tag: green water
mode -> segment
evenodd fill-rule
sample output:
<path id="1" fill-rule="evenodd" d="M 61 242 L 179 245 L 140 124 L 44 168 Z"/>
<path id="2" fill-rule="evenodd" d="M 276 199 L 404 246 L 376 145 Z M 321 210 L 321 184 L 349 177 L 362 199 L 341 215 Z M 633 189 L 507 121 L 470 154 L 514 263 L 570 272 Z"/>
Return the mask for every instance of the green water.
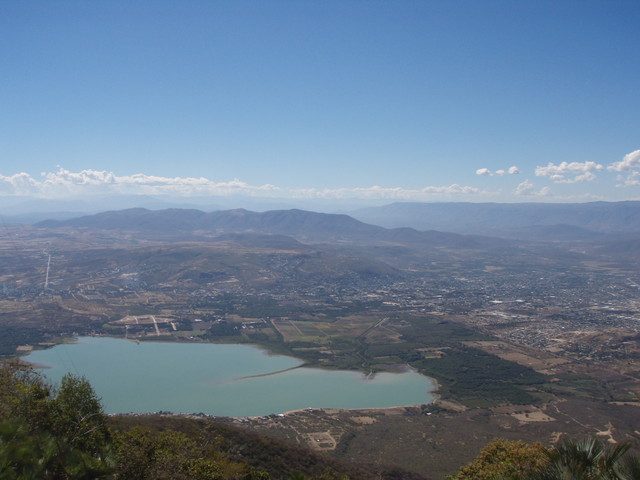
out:
<path id="1" fill-rule="evenodd" d="M 76 343 L 56 346 L 50 349 L 32 352 L 27 358 L 30 362 L 49 367 L 41 371 L 55 383 L 67 372 L 87 377 L 102 400 L 106 413 L 150 412 L 167 411 L 179 413 L 201 413 L 223 416 L 257 416 L 305 408 L 374 408 L 428 403 L 433 400 L 434 381 L 415 372 L 395 373 L 379 373 L 372 380 L 357 372 L 302 368 L 289 369 L 302 364 L 299 359 L 271 354 L 257 347 L 245 345 L 136 342 L 104 337 L 80 337 Z M 249 376 L 266 374 L 279 371 L 273 375 L 245 378 Z"/>

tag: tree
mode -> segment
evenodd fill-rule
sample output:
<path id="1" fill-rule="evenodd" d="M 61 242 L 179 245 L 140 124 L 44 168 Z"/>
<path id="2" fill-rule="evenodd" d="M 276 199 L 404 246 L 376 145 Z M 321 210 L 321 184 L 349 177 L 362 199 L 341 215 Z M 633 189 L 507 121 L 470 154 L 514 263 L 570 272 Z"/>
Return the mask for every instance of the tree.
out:
<path id="1" fill-rule="evenodd" d="M 234 462 L 222 455 L 205 442 L 199 442 L 183 433 L 171 429 L 153 433 L 148 429 L 139 426 L 115 435 L 116 456 L 118 461 L 117 472 L 119 479 L 154 480 L 189 480 L 193 479 L 204 480 L 269 480 L 269 475 L 264 472 L 254 471 L 243 464 Z"/>
<path id="2" fill-rule="evenodd" d="M 521 441 L 510 441 L 499 438 L 493 440 L 483 448 L 478 456 L 470 463 L 462 467 L 456 475 L 449 477 L 449 480 L 510 480 L 521 479 L 528 473 L 541 466 L 545 461 L 545 448 L 539 443 L 531 444 Z"/>
<path id="3" fill-rule="evenodd" d="M 53 389 L 38 375 L 31 370 L 8 367 L 0 368 L 0 478 L 9 480 L 18 479 L 66 480 L 103 479 L 112 477 L 113 462 L 110 450 L 110 437 L 100 402 L 86 379 L 68 375 L 63 378 L 59 389 Z"/>
<path id="4" fill-rule="evenodd" d="M 87 379 L 67 374 L 62 378 L 60 386 L 55 397 L 52 401 L 50 410 L 52 430 L 55 434 L 66 438 L 72 446 L 95 454 L 110 441 L 110 435 L 106 423 L 106 418 L 99 400 Z"/>
<path id="5" fill-rule="evenodd" d="M 89 453 L 70 444 L 66 438 L 54 435 L 49 432 L 42 430 L 31 432 L 27 424 L 18 420 L 6 420 L 0 424 L 0 477 L 4 480 L 73 480 L 106 479 L 112 477 L 112 463 L 103 456 Z"/>
<path id="6" fill-rule="evenodd" d="M 462 468 L 455 476 L 449 477 L 449 480 L 640 480 L 640 458 L 626 454 L 630 447 L 628 443 L 621 443 L 614 446 L 606 446 L 595 437 L 582 440 L 567 440 L 550 449 L 545 448 L 539 444 L 528 444 L 522 441 L 512 442 L 501 439 L 496 439 L 485 446 L 477 458 Z"/>

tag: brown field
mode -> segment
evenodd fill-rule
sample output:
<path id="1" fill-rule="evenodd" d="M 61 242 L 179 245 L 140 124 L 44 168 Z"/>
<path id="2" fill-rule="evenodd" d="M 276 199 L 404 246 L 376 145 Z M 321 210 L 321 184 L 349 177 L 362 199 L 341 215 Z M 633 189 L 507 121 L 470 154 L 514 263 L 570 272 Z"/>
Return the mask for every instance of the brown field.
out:
<path id="1" fill-rule="evenodd" d="M 380 322 L 380 318 L 362 315 L 341 318 L 340 320 L 335 322 L 317 321 L 302 321 L 285 318 L 273 319 L 271 320 L 274 326 L 283 337 L 285 342 L 306 341 L 313 340 L 323 344 L 323 338 L 331 336 L 338 336 L 357 337 L 363 334 L 371 335 L 375 335 L 374 331 L 380 329 L 384 338 L 389 338 L 390 333 L 393 337 L 399 337 L 398 333 L 392 330 L 385 328 L 371 328 Z"/>
<path id="2" fill-rule="evenodd" d="M 510 344 L 500 341 L 469 341 L 463 343 L 469 346 L 475 347 L 497 356 L 505 360 L 514 362 L 531 368 L 543 374 L 552 375 L 558 372 L 558 367 L 571 363 L 571 361 L 565 358 L 561 358 L 549 353 L 542 351 L 538 351 L 534 352 L 527 348 Z"/>
<path id="3" fill-rule="evenodd" d="M 640 434 L 628 420 L 637 412 L 637 407 L 625 405 L 609 405 L 586 399 L 572 399 L 564 401 L 556 401 L 540 406 L 520 405 L 483 409 L 448 408 L 447 402 L 439 402 L 443 411 L 429 415 L 420 414 L 420 408 L 408 407 L 374 410 L 328 410 L 298 411 L 273 419 L 263 417 L 246 422 L 236 421 L 239 425 L 297 443 L 311 444 L 309 439 L 325 445 L 325 450 L 338 458 L 359 463 L 378 464 L 383 457 L 386 465 L 397 465 L 431 479 L 441 479 L 474 458 L 486 443 L 499 436 L 511 440 L 540 441 L 549 445 L 563 437 L 579 437 L 590 434 L 604 436 L 606 440 L 617 442 L 630 440 L 639 446 Z M 329 448 L 328 436 L 337 440 L 335 448 Z"/>

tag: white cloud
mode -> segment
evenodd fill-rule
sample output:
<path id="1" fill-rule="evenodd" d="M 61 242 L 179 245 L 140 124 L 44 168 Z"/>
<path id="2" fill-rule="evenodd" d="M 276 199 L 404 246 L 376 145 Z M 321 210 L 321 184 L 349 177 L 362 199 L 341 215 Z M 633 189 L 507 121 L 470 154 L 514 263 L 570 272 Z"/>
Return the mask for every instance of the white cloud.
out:
<path id="1" fill-rule="evenodd" d="M 384 187 L 378 186 L 329 189 L 293 189 L 291 192 L 295 198 L 313 198 L 336 199 L 363 198 L 366 199 L 396 199 L 413 200 L 428 199 L 434 196 L 454 196 L 475 194 L 480 195 L 490 195 L 496 193 L 479 189 L 475 187 L 454 184 L 447 186 L 428 186 L 418 189 L 408 189 L 400 187 Z"/>
<path id="2" fill-rule="evenodd" d="M 557 174 L 549 177 L 555 183 L 559 183 L 570 184 L 583 182 L 588 181 L 592 181 L 598 178 L 597 176 L 591 172 L 585 172 L 584 174 L 578 175 L 572 178 L 566 178 L 562 175 Z"/>
<path id="3" fill-rule="evenodd" d="M 542 188 L 537 192 L 534 190 L 535 186 L 533 183 L 528 180 L 525 180 L 517 186 L 513 193 L 520 196 L 546 196 L 550 195 L 551 191 L 548 186 Z"/>
<path id="4" fill-rule="evenodd" d="M 30 195 L 38 192 L 38 183 L 28 174 L 24 172 L 9 176 L 0 175 L 0 193 L 11 195 Z"/>
<path id="5" fill-rule="evenodd" d="M 10 176 L 0 176 L 0 193 L 11 195 L 29 195 L 45 198 L 53 198 L 79 194 L 93 195 L 100 194 L 138 194 L 157 195 L 161 194 L 176 195 L 230 195 L 238 193 L 246 195 L 255 196 L 279 190 L 279 188 L 268 184 L 257 186 L 250 185 L 237 179 L 226 182 L 215 182 L 203 177 L 198 178 L 188 177 L 163 177 L 141 174 L 136 174 L 128 176 L 118 176 L 111 172 L 91 170 L 83 170 L 79 172 L 73 172 L 60 168 L 57 172 L 41 173 L 42 180 L 35 179 L 26 173 L 22 173 Z"/>
<path id="6" fill-rule="evenodd" d="M 622 175 L 618 175 L 617 178 L 618 181 L 623 182 L 615 186 L 622 187 L 640 186 L 640 171 L 634 171 L 629 173 L 626 177 Z"/>
<path id="7" fill-rule="evenodd" d="M 621 172 L 629 172 L 627 176 L 621 175 L 617 175 L 617 180 L 621 182 L 615 186 L 620 187 L 640 186 L 640 150 L 636 150 L 624 156 L 623 160 L 613 163 L 606 168 L 610 171 Z"/>
<path id="8" fill-rule="evenodd" d="M 499 169 L 495 171 L 495 175 L 502 176 L 508 174 L 512 175 L 521 173 L 520 172 L 517 166 L 512 166 L 507 169 Z M 476 174 L 482 176 L 494 176 L 490 169 L 486 168 L 480 168 L 476 170 Z"/>
<path id="9" fill-rule="evenodd" d="M 60 167 L 57 172 L 51 173 L 44 173 L 40 174 L 45 178 L 45 183 L 50 184 L 83 185 L 89 185 L 112 184 L 117 183 L 116 177 L 112 172 L 89 170 L 83 170 L 77 173 L 71 172 Z"/>
<path id="10" fill-rule="evenodd" d="M 625 171 L 629 171 L 636 168 L 640 168 L 640 150 L 636 150 L 624 156 L 622 161 L 616 162 L 613 163 L 607 167 L 608 170 L 620 172 Z"/>
<path id="11" fill-rule="evenodd" d="M 534 188 L 534 184 L 528 180 L 525 180 L 525 181 L 519 184 L 513 192 L 516 195 L 528 195 Z"/>
<path id="12" fill-rule="evenodd" d="M 545 167 L 538 166 L 535 171 L 537 176 L 550 176 L 555 174 L 578 173 L 582 173 L 597 170 L 603 170 L 605 166 L 592 161 L 585 162 L 562 162 L 557 165 L 551 162 Z"/>
<path id="13" fill-rule="evenodd" d="M 374 199 L 399 199 L 410 200 L 431 199 L 436 196 L 446 197 L 470 195 L 493 195 L 497 194 L 474 187 L 455 184 L 440 186 L 426 186 L 422 188 L 410 189 L 399 187 L 384 187 L 378 186 L 324 189 L 283 188 L 269 184 L 259 185 L 252 185 L 237 179 L 225 182 L 216 182 L 204 177 L 164 177 L 142 174 L 119 176 L 109 171 L 85 170 L 73 172 L 60 168 L 55 172 L 41 173 L 42 180 L 35 179 L 25 172 L 10 176 L 0 176 L 0 194 L 11 195 L 25 195 L 43 198 L 59 198 L 74 195 L 116 195 L 121 194 L 199 196 L 205 195 L 220 196 L 241 195 L 255 197 L 263 197 L 337 199 L 355 198 Z"/>
<path id="14" fill-rule="evenodd" d="M 551 162 L 544 166 L 538 166 L 535 170 L 535 175 L 540 176 L 549 177 L 555 183 L 576 183 L 595 180 L 597 176 L 591 172 L 596 171 L 604 170 L 604 166 L 592 161 L 585 162 L 562 162 L 557 165 Z M 568 175 L 575 175 L 571 178 L 567 178 Z"/>

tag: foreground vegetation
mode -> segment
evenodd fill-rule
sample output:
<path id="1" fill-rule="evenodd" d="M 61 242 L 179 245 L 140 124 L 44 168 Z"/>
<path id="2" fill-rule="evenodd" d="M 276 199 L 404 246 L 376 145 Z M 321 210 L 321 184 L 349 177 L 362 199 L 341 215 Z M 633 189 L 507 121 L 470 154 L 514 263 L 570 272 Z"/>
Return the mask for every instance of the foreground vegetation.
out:
<path id="1" fill-rule="evenodd" d="M 508 441 L 498 438 L 486 446 L 475 460 L 460 469 L 458 473 L 447 480 L 635 480 L 640 479 L 640 457 L 627 454 L 631 444 L 625 443 L 606 446 L 599 439 L 587 438 L 577 441 L 567 440 L 557 446 L 547 449 L 538 443 L 530 444 L 520 441 Z"/>
<path id="2" fill-rule="evenodd" d="M 179 480 L 184 479 L 223 480 L 265 480 L 273 478 L 292 478 L 332 480 L 349 478 L 350 471 L 335 473 L 343 466 L 338 463 L 275 441 L 257 439 L 255 435 L 233 431 L 232 427 L 193 428 L 193 421 L 159 425 L 136 418 L 113 420 L 104 415 L 99 401 L 87 380 L 70 375 L 65 376 L 58 387 L 51 387 L 32 371 L 5 365 L 0 370 L 0 478 L 4 480 L 131 479 Z M 245 444 L 254 447 L 253 452 L 241 452 Z M 363 478 L 362 473 L 354 466 L 353 472 Z"/>
<path id="3" fill-rule="evenodd" d="M 353 466 L 274 439 L 213 422 L 176 417 L 107 417 L 103 412 L 99 401 L 87 379 L 66 375 L 57 387 L 50 386 L 38 375 L 15 364 L 0 367 L 0 480 L 44 479 L 59 480 L 84 479 L 147 479 L 258 480 L 281 479 L 352 480 L 369 478 L 404 479 L 421 478 L 407 472 Z M 635 480 L 640 479 L 640 458 L 629 454 L 628 442 L 606 447 L 601 441 L 592 438 L 578 441 L 566 441 L 550 449 L 542 445 L 498 439 L 488 444 L 474 461 L 463 467 L 449 480 Z"/>

